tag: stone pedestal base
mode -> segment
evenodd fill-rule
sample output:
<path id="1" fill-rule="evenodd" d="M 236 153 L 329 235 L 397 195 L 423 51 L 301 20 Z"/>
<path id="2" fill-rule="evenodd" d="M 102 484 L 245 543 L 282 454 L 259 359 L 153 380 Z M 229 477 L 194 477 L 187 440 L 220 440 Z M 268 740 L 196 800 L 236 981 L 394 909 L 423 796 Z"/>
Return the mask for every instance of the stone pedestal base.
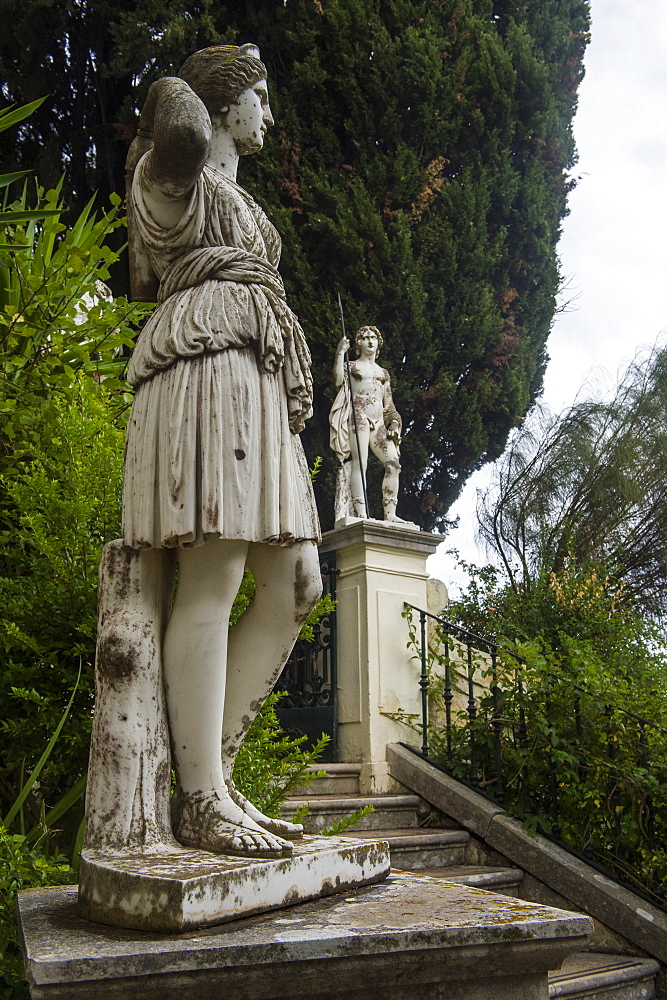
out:
<path id="1" fill-rule="evenodd" d="M 79 913 L 88 920 L 139 930 L 178 932 L 209 926 L 375 882 L 386 876 L 389 870 L 389 848 L 385 841 L 362 842 L 331 837 L 306 837 L 294 844 L 294 856 L 279 860 L 250 860 L 178 847 L 153 854 L 138 851 L 118 856 L 88 849 L 82 852 L 79 885 Z"/>
<path id="2" fill-rule="evenodd" d="M 19 893 L 19 911 L 25 945 L 27 975 L 33 1000 L 113 999 L 172 1000 L 176 998 L 259 1000 L 450 1000 L 547 1000 L 547 970 L 558 968 L 567 955 L 584 947 L 593 923 L 586 917 L 411 873 L 394 873 L 377 885 L 196 933 L 167 936 L 108 928 L 82 920 L 77 913 L 75 888 L 32 889 Z"/>
<path id="3" fill-rule="evenodd" d="M 399 720 L 400 712 L 421 719 L 420 663 L 413 648 L 408 648 L 409 630 L 404 614 L 406 602 L 424 610 L 427 606 L 427 559 L 441 541 L 441 537 L 411 529 L 409 525 L 371 520 L 358 520 L 323 534 L 320 552 L 336 552 L 337 730 L 339 762 L 362 763 L 360 790 L 363 794 L 385 794 L 397 790 L 386 763 L 387 744 L 414 741 L 414 732 Z"/>

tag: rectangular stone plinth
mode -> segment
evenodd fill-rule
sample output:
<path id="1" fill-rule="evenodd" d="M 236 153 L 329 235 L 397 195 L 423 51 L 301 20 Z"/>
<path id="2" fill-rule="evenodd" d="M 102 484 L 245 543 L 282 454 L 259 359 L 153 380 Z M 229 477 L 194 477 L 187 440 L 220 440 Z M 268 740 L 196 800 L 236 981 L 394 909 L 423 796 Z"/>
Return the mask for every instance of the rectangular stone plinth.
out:
<path id="1" fill-rule="evenodd" d="M 293 857 L 276 860 L 252 860 L 178 847 L 159 854 L 135 853 L 120 857 L 90 850 L 82 852 L 79 885 L 79 914 L 89 920 L 139 930 L 178 932 L 217 924 L 375 882 L 386 876 L 389 870 L 389 851 L 387 843 L 381 840 L 360 842 L 336 837 L 306 837 L 294 843 Z"/>
<path id="2" fill-rule="evenodd" d="M 399 790 L 390 775 L 386 759 L 387 743 L 408 742 L 413 734 L 408 725 L 400 721 L 401 716 L 421 718 L 420 663 L 409 643 L 409 627 L 404 615 L 406 602 L 418 608 L 427 609 L 427 559 L 443 539 L 439 536 L 412 530 L 398 523 L 360 520 L 323 534 L 320 552 L 335 551 L 337 575 L 336 589 L 337 609 L 336 616 L 337 674 L 336 705 L 338 761 L 352 763 L 363 762 L 358 784 L 362 794 L 384 794 Z"/>
<path id="3" fill-rule="evenodd" d="M 33 1000 L 71 1000 L 75 998 L 165 1000 L 176 998 L 255 1000 L 473 1000 L 547 1000 L 547 970 L 558 968 L 567 955 L 584 947 L 592 925 L 590 918 L 411 873 L 392 873 L 387 880 L 368 887 L 193 933 L 170 936 L 105 927 L 81 919 L 77 912 L 75 888 L 25 890 L 19 894 L 20 918 L 25 942 L 26 968 Z"/>

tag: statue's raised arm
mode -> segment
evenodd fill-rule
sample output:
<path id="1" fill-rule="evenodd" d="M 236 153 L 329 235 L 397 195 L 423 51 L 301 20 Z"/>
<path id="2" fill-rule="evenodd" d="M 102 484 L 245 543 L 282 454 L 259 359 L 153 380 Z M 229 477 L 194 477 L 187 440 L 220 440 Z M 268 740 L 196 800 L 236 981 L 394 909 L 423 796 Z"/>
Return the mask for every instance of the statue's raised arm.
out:
<path id="1" fill-rule="evenodd" d="M 184 80 L 177 77 L 165 77 L 152 84 L 140 116 L 139 133 L 133 144 L 140 154 L 147 139 L 153 141 L 142 176 L 146 201 L 157 222 L 166 228 L 174 224 L 184 209 L 186 199 L 201 172 L 208 157 L 212 134 L 211 118 L 204 103 Z"/>

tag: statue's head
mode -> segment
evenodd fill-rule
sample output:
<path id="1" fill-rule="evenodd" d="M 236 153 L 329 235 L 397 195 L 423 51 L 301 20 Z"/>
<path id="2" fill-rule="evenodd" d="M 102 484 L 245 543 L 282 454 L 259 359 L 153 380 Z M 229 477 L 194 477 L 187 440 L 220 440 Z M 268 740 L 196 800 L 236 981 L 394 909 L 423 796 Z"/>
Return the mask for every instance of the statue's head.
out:
<path id="1" fill-rule="evenodd" d="M 228 45 L 213 46 L 197 51 L 186 60 L 178 74 L 200 98 L 211 115 L 217 114 L 222 106 L 233 104 L 244 91 L 267 78 L 266 68 L 259 58 L 259 48 L 253 44 L 245 44 L 240 46 Z"/>
<path id="2" fill-rule="evenodd" d="M 374 335 L 377 341 L 377 354 L 384 343 L 382 334 L 376 326 L 362 326 L 357 332 L 355 339 L 355 344 L 358 354 L 360 353 L 361 343 L 364 337 L 369 334 Z"/>

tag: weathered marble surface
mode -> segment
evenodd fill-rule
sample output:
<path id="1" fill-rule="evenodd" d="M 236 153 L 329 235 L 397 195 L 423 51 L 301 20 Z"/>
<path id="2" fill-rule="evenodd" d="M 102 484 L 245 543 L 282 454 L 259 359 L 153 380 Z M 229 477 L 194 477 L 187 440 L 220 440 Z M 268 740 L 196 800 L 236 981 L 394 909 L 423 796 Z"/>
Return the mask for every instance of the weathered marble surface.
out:
<path id="1" fill-rule="evenodd" d="M 322 592 L 316 545 L 320 531 L 309 472 L 299 435 L 313 408 L 310 354 L 298 320 L 288 307 L 279 270 L 281 238 L 255 200 L 235 182 L 240 157 L 260 151 L 272 120 L 265 68 L 254 44 L 213 46 L 192 54 L 175 76 L 151 84 L 126 164 L 132 297 L 156 296 L 158 305 L 137 339 L 128 376 L 136 391 L 128 422 L 123 491 L 123 538 L 105 546 L 100 573 L 95 712 L 87 795 L 80 912 L 104 918 L 104 899 L 114 920 L 123 909 L 163 921 L 156 896 L 142 901 L 140 888 L 118 888 L 120 858 L 143 857 L 149 897 L 156 867 L 174 861 L 173 885 L 189 881 L 178 844 L 210 853 L 217 871 L 227 855 L 281 861 L 294 853 L 292 841 L 303 833 L 301 826 L 265 816 L 233 787 L 233 766 L 244 738 L 280 673 L 302 625 Z M 230 612 L 246 569 L 253 573 L 257 593 L 239 622 L 229 631 Z M 318 869 L 320 881 L 336 882 L 333 855 L 325 850 Z M 110 870 L 91 864 L 96 851 L 115 862 Z M 294 863 L 302 871 L 309 848 L 302 847 Z M 176 790 L 170 801 L 171 768 L 176 772 Z M 211 923 L 211 901 L 201 921 Z"/>
<path id="2" fill-rule="evenodd" d="M 421 718 L 420 664 L 408 647 L 409 633 L 407 621 L 403 616 L 405 602 L 425 609 L 427 602 L 427 559 L 435 550 L 440 540 L 436 535 L 406 529 L 406 525 L 370 520 L 359 520 L 324 534 L 321 552 L 336 551 L 337 638 L 338 650 L 337 683 L 338 761 L 361 762 L 360 789 L 363 794 L 383 794 L 398 790 L 386 763 L 386 747 L 390 743 L 415 741 L 415 733 L 396 719 L 399 709 Z"/>
<path id="3" fill-rule="evenodd" d="M 396 514 L 399 486 L 402 419 L 394 406 L 389 373 L 375 361 L 383 342 L 381 332 L 375 326 L 364 326 L 357 331 L 355 342 L 358 358 L 353 362 L 346 361 L 351 342 L 344 336 L 338 344 L 334 362 L 333 376 L 337 394 L 330 412 L 330 445 L 339 462 L 334 514 L 337 528 L 356 519 L 370 517 L 365 486 L 369 451 L 373 453 L 383 465 L 382 503 L 385 522 L 405 524 Z"/>
<path id="4" fill-rule="evenodd" d="M 169 811 L 170 767 L 169 732 L 162 677 L 160 650 L 170 602 L 176 565 L 174 552 L 156 549 L 140 554 L 117 539 L 103 547 L 99 573 L 96 689 L 86 801 L 86 847 L 95 850 L 135 850 L 154 851 L 177 846 L 171 831 Z"/>
<path id="5" fill-rule="evenodd" d="M 255 860 L 216 855 L 203 851 L 175 846 L 172 851 L 153 857 L 141 851 L 117 856 L 89 850 L 83 851 L 79 881 L 79 913 L 89 919 L 117 926 L 173 932 L 208 926 L 374 882 L 386 876 L 390 866 L 388 844 L 380 840 L 357 841 L 331 837 L 305 837 L 296 843 L 292 858 Z"/>
<path id="6" fill-rule="evenodd" d="M 395 873 L 377 885 L 203 931 L 170 936 L 102 927 L 77 917 L 74 888 L 26 890 L 19 894 L 20 917 L 26 944 L 27 969 L 33 1000 L 77 998 L 158 998 L 195 997 L 205 1000 L 227 996 L 242 1000 L 346 1000 L 350 998 L 392 1000 L 547 1000 L 547 970 L 558 968 L 567 955 L 584 947 L 592 925 L 587 917 L 411 873 Z"/>

